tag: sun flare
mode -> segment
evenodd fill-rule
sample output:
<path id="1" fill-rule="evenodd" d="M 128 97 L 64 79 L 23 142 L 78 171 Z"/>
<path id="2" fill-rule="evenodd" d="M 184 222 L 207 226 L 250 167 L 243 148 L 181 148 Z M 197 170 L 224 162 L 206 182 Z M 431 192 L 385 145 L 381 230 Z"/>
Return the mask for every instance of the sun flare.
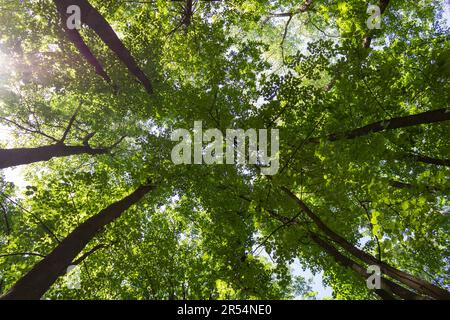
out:
<path id="1" fill-rule="evenodd" d="M 13 69 L 13 65 L 12 61 L 9 57 L 8 55 L 1 51 L 0 52 L 0 82 L 2 82 L 5 78 L 6 77 L 12 73 Z"/>

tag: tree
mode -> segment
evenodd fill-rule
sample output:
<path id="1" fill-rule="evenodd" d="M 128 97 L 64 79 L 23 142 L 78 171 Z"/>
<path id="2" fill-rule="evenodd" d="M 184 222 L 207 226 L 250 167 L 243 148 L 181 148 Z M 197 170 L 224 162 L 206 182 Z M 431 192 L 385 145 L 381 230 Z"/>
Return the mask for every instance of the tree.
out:
<path id="1" fill-rule="evenodd" d="M 149 184 L 138 187 L 133 193 L 123 199 L 111 205 L 98 213 L 81 224 L 70 233 L 65 239 L 60 242 L 56 248 L 34 267 L 11 288 L 1 299 L 40 299 L 41 297 L 55 281 L 72 263 L 76 257 L 88 243 L 100 230 L 119 217 L 131 206 L 137 202 L 155 187 Z"/>
<path id="2" fill-rule="evenodd" d="M 0 60 L 5 67 L 0 70 L 0 169 L 23 165 L 25 188 L 0 180 L 0 292 L 7 298 L 130 299 L 283 299 L 314 296 L 308 279 L 292 275 L 293 261 L 315 274 L 322 273 L 324 284 L 332 289 L 334 299 L 448 299 L 448 236 L 449 146 L 450 56 L 449 29 L 444 20 L 442 4 L 435 1 L 380 1 L 380 29 L 368 29 L 367 1 L 231 1 L 139 1 L 37 1 L 0 4 Z M 279 129 L 280 168 L 274 176 L 261 175 L 261 164 L 174 165 L 170 154 L 177 141 L 171 141 L 171 133 L 178 128 L 191 132 L 195 121 L 202 121 L 203 131 L 216 128 L 224 134 L 227 129 Z M 64 272 L 72 264 L 80 271 L 81 289 L 66 288 Z M 381 288 L 374 291 L 366 286 L 368 266 L 380 266 Z M 71 29 L 66 25 L 69 4 L 81 9 L 81 29 Z M 159 188 L 137 203 L 151 188 L 145 181 L 149 177 Z M 118 199 L 140 185 L 129 197 Z"/>

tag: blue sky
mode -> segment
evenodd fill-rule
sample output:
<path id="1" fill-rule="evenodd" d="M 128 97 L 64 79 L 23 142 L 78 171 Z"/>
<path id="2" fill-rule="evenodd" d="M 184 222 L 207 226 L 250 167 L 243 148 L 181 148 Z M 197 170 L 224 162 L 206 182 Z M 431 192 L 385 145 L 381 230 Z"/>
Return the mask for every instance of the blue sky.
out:
<path id="1" fill-rule="evenodd" d="M 326 298 L 332 298 L 332 288 L 323 285 L 323 277 L 322 279 L 323 272 L 318 273 L 315 275 L 308 269 L 303 270 L 303 268 L 297 258 L 291 266 L 293 275 L 300 275 L 307 279 L 312 278 L 312 287 L 313 291 L 317 292 L 316 298 L 320 300 Z"/>

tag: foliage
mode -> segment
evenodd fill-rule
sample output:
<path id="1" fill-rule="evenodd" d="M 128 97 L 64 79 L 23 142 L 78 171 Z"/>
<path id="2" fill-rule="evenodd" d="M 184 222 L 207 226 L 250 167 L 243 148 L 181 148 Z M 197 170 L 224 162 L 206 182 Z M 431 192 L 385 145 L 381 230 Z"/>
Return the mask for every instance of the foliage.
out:
<path id="1" fill-rule="evenodd" d="M 65 143 L 80 146 L 87 134 L 94 133 L 90 146 L 111 146 L 124 137 L 108 154 L 95 156 L 82 154 L 27 165 L 24 190 L 0 179 L 0 293 L 4 293 L 80 223 L 119 199 L 150 177 L 159 188 L 96 236 L 82 252 L 102 246 L 76 267 L 81 269 L 81 290 L 69 290 L 62 276 L 44 296 L 51 299 L 265 299 L 315 298 L 309 279 L 292 276 L 290 266 L 294 259 L 316 274 L 323 271 L 324 283 L 333 289 L 333 299 L 377 299 L 356 273 L 341 265 L 308 238 L 309 231 L 318 229 L 304 216 L 298 216 L 302 225 L 284 225 L 270 215 L 269 210 L 292 219 L 300 210 L 277 186 L 286 186 L 309 205 L 328 226 L 356 246 L 399 269 L 445 288 L 449 288 L 449 167 L 418 161 L 417 154 L 436 159 L 450 159 L 450 128 L 447 122 L 420 125 L 334 141 L 325 138 L 330 134 L 352 130 L 374 122 L 450 107 L 450 54 L 449 31 L 442 18 L 441 1 L 392 1 L 383 15 L 381 30 L 367 30 L 367 1 L 314 1 L 305 12 L 298 12 L 298 0 L 258 1 L 254 0 L 198 1 L 189 24 L 184 23 L 181 4 L 176 1 L 89 1 L 103 15 L 152 82 L 155 91 L 151 96 L 92 30 L 85 26 L 79 31 L 113 81 L 106 83 L 65 36 L 53 1 L 0 1 L 0 45 L 2 69 L 0 73 L 0 122 L 10 133 L 1 148 L 37 147 L 51 144 L 62 137 L 76 109 L 80 108 Z M 259 175 L 258 167 L 247 165 L 174 165 L 170 159 L 171 148 L 170 133 L 177 128 L 191 129 L 195 121 L 203 121 L 204 128 L 276 128 L 280 130 L 280 171 L 270 179 Z M 363 48 L 363 39 L 371 36 L 371 48 Z M 291 13 L 286 17 L 276 17 L 272 13 Z M 309 143 L 309 138 L 318 138 L 318 143 Z"/>

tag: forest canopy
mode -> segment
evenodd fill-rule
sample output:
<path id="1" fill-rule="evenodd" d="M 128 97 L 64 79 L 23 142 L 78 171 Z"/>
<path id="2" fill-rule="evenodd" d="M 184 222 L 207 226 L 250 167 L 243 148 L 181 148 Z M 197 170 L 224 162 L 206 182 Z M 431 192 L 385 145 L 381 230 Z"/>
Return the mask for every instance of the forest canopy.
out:
<path id="1" fill-rule="evenodd" d="M 319 0 L 156 0 L 144 1 L 101 0 L 0 0 L 0 299 L 346 299 L 450 299 L 449 259 L 450 125 L 450 5 L 444 1 L 420 0 L 339 1 Z M 326 287 L 330 295 L 317 294 L 319 287 Z"/>

